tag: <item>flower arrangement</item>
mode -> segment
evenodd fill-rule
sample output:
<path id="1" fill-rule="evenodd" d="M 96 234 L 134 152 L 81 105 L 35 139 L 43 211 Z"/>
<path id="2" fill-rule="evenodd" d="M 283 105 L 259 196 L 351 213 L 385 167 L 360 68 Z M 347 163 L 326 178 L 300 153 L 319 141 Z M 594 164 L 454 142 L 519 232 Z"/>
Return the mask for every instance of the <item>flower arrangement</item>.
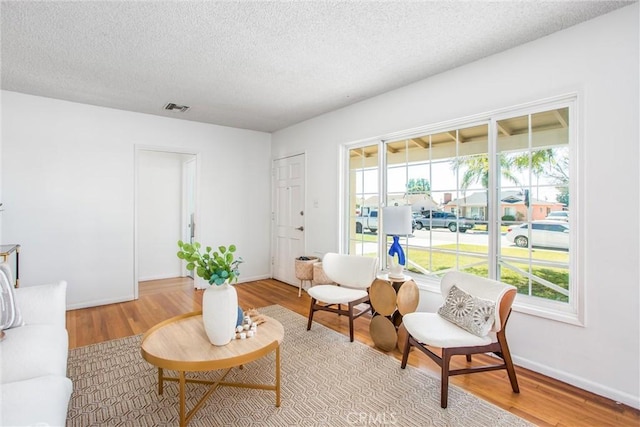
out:
<path id="1" fill-rule="evenodd" d="M 234 254 L 236 250 L 236 245 L 224 246 L 219 246 L 217 252 L 207 245 L 204 253 L 200 253 L 201 244 L 197 242 L 191 244 L 178 241 L 178 246 L 180 249 L 177 253 L 178 258 L 187 261 L 186 269 L 195 271 L 197 275 L 205 280 L 210 284 L 222 285 L 227 280 L 230 284 L 237 281 L 239 274 L 239 265 L 243 262 L 242 258 L 235 258 Z"/>

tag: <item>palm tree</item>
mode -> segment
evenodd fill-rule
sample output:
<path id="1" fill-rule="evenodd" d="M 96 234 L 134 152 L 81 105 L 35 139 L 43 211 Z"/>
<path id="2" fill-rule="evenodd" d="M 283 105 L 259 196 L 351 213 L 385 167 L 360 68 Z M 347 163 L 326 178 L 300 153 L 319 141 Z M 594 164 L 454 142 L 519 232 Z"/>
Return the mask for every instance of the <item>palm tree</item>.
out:
<path id="1" fill-rule="evenodd" d="M 452 161 L 452 168 L 457 174 L 460 170 L 464 170 L 461 183 L 461 188 L 464 192 L 475 183 L 479 183 L 486 190 L 488 190 L 489 184 L 489 163 L 488 154 L 481 155 L 461 157 Z M 506 156 L 501 154 L 499 157 L 500 168 L 501 174 L 503 178 L 511 181 L 518 186 L 518 178 L 512 173 L 512 163 Z M 489 210 L 488 201 L 488 194 L 487 194 L 485 210 L 485 219 Z"/>
<path id="2" fill-rule="evenodd" d="M 569 158 L 566 150 L 562 149 L 553 149 L 553 158 L 550 164 L 550 169 L 544 173 L 554 180 L 556 185 L 565 187 L 569 185 Z"/>
<path id="3" fill-rule="evenodd" d="M 568 173 L 569 169 L 569 164 L 568 157 L 565 150 L 561 149 L 545 149 L 531 152 L 531 156 L 529 159 L 529 153 L 525 153 L 517 156 L 513 159 L 513 164 L 518 171 L 523 172 L 531 171 L 531 174 L 535 176 L 538 181 L 541 176 L 545 176 L 552 179 L 555 183 L 559 192 L 557 197 L 557 201 L 564 203 L 568 206 L 569 197 L 568 192 L 569 177 Z"/>
<path id="4" fill-rule="evenodd" d="M 525 171 L 531 169 L 532 173 L 537 176 L 543 174 L 546 165 L 552 165 L 554 161 L 554 154 L 553 149 L 547 149 L 543 150 L 531 151 L 531 164 L 529 164 L 529 152 L 524 153 L 513 158 L 513 164 L 518 171 Z"/>
<path id="5" fill-rule="evenodd" d="M 544 150 L 532 151 L 530 157 L 528 152 L 514 157 L 512 163 L 516 170 L 520 172 L 530 172 L 536 179 L 538 183 L 540 176 L 545 174 L 545 167 L 548 165 L 552 165 L 554 161 L 554 154 L 552 149 L 546 149 Z M 539 194 L 536 192 L 536 198 L 539 198 Z M 536 184 L 536 190 L 539 191 L 539 188 Z"/>
<path id="6" fill-rule="evenodd" d="M 417 179 L 411 178 L 406 185 L 408 194 L 430 194 L 430 184 L 428 180 L 424 178 Z"/>

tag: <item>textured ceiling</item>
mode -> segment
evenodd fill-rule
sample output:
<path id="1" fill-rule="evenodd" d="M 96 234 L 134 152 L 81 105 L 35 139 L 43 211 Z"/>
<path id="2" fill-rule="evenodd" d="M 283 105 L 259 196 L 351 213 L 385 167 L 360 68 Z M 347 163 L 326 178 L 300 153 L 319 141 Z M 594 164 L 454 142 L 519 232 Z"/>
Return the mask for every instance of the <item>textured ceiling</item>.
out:
<path id="1" fill-rule="evenodd" d="M 621 1 L 504 1 L 500 2 L 340 1 L 17 1 L 1 1 L 1 89 L 120 109 L 270 132 L 402 86 L 544 36 L 635 2 Z M 191 106 L 185 114 L 162 110 L 168 102 Z"/>

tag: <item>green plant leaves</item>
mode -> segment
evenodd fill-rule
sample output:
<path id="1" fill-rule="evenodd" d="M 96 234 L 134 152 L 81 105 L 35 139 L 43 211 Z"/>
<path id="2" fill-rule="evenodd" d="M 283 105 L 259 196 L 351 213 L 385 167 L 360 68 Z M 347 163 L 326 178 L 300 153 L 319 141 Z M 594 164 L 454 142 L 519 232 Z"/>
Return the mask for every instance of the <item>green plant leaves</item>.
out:
<path id="1" fill-rule="evenodd" d="M 178 258 L 187 261 L 187 269 L 192 271 L 195 270 L 196 274 L 206 280 L 211 284 L 221 285 L 226 281 L 232 283 L 238 279 L 239 273 L 238 265 L 244 262 L 242 258 L 234 259 L 235 245 L 225 246 L 219 246 L 217 251 L 212 251 L 212 247 L 207 246 L 204 253 L 200 253 L 201 244 L 197 242 L 190 244 L 179 240 L 177 244 L 180 249 L 177 253 Z"/>

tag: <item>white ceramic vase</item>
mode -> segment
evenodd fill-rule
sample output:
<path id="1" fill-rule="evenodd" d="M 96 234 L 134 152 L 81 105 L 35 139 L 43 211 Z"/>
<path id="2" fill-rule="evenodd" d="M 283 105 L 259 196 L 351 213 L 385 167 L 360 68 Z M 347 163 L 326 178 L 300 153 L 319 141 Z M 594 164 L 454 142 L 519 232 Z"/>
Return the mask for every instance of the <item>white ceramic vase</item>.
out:
<path id="1" fill-rule="evenodd" d="M 221 285 L 212 284 L 203 292 L 202 312 L 203 321 L 206 333 L 211 343 L 218 346 L 223 346 L 229 343 L 234 336 L 238 314 L 237 290 L 232 286 L 226 282 Z"/>

